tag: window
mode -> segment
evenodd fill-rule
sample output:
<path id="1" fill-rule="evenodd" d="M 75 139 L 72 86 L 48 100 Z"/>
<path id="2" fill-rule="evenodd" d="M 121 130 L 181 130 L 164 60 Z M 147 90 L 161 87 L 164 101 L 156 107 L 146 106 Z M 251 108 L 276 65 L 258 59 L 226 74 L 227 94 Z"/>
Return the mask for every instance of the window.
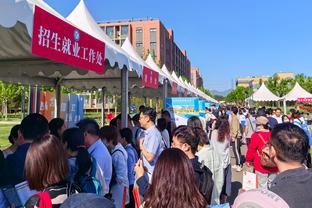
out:
<path id="1" fill-rule="evenodd" d="M 157 53 L 155 52 L 157 52 L 157 48 L 155 47 L 157 47 L 155 42 L 150 42 L 150 49 L 151 55 L 156 57 Z"/>
<path id="2" fill-rule="evenodd" d="M 127 37 L 128 37 L 128 33 L 129 29 L 128 31 L 128 25 L 125 25 L 121 26 L 121 38 L 124 39 Z"/>
<path id="3" fill-rule="evenodd" d="M 157 32 L 156 28 L 151 28 L 150 31 L 150 51 L 153 56 L 156 57 L 157 53 Z"/>
<path id="4" fill-rule="evenodd" d="M 141 28 L 136 28 L 136 50 L 138 54 L 139 54 L 142 58 L 144 54 L 143 53 L 143 29 Z"/>
<path id="5" fill-rule="evenodd" d="M 114 37 L 114 27 L 113 26 L 109 26 L 107 27 L 106 28 L 106 33 L 112 40 Z"/>
<path id="6" fill-rule="evenodd" d="M 138 54 L 139 54 L 142 58 L 144 54 L 143 53 L 143 43 L 136 43 L 136 50 Z"/>

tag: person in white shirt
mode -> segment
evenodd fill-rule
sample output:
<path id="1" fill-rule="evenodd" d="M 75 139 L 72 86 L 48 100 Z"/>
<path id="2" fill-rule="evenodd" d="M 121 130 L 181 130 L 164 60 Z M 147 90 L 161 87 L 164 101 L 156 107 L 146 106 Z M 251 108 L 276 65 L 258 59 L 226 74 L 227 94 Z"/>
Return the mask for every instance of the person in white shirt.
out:
<path id="1" fill-rule="evenodd" d="M 281 109 L 280 108 L 276 108 L 275 113 L 272 117 L 276 119 L 278 123 L 279 124 L 283 123 L 282 118 Z"/>

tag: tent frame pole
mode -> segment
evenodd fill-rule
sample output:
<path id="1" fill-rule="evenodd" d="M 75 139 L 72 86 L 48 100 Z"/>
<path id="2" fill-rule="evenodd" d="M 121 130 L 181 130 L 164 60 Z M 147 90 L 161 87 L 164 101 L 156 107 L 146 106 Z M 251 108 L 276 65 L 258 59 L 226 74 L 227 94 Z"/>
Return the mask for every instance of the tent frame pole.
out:
<path id="1" fill-rule="evenodd" d="M 128 96 L 129 96 L 128 92 L 129 86 L 129 78 L 128 80 L 129 73 L 126 67 L 121 70 L 121 128 L 125 128 L 127 127 L 127 123 L 129 110 L 128 111 L 129 101 Z"/>
<path id="2" fill-rule="evenodd" d="M 101 120 L 102 126 L 104 126 L 106 121 L 105 116 L 105 112 L 106 96 L 106 87 L 102 87 L 101 93 L 102 99 L 101 114 Z"/>
<path id="3" fill-rule="evenodd" d="M 61 102 L 61 79 L 59 79 L 56 81 L 55 90 L 56 106 L 56 117 L 59 118 L 60 118 L 61 108 L 60 110 Z"/>
<path id="4" fill-rule="evenodd" d="M 166 99 L 168 96 L 168 79 L 166 79 L 164 80 L 163 93 L 163 109 L 165 109 L 165 103 Z"/>

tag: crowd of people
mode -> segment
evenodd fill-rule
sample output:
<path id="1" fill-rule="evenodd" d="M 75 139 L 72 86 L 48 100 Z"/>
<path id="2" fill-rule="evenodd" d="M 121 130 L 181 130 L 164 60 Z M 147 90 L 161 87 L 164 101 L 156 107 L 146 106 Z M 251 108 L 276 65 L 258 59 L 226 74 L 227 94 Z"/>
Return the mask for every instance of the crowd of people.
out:
<path id="1" fill-rule="evenodd" d="M 127 128 L 121 128 L 121 114 L 112 120 L 109 125 L 100 127 L 94 119 L 85 118 L 78 122 L 75 127 L 67 128 L 63 119 L 57 117 L 49 122 L 40 114 L 31 114 L 24 118 L 20 124 L 13 127 L 8 138 L 12 145 L 0 153 L 0 208 L 12 205 L 12 196 L 17 190 L 16 186 L 26 182 L 28 190 L 36 192 L 25 201 L 25 207 L 73 207 L 101 207 L 134 208 L 139 206 L 143 208 L 190 207 L 199 208 L 226 205 L 232 194 L 232 170 L 241 172 L 244 164 L 248 167 L 252 167 L 258 178 L 258 189 L 239 194 L 232 207 L 309 207 L 312 196 L 312 178 L 310 148 L 312 141 L 307 122 L 297 110 L 291 110 L 289 115 L 281 115 L 281 109 L 260 108 L 256 110 L 232 106 L 218 107 L 214 105 L 207 110 L 205 120 L 193 115 L 188 119 L 187 124 L 176 127 L 170 111 L 163 110 L 157 117 L 157 113 L 153 108 L 141 106 L 138 113 L 132 117 L 128 116 Z M 242 144 L 248 145 L 245 157 L 241 153 Z M 231 150 L 235 158 L 235 164 L 231 167 Z"/>

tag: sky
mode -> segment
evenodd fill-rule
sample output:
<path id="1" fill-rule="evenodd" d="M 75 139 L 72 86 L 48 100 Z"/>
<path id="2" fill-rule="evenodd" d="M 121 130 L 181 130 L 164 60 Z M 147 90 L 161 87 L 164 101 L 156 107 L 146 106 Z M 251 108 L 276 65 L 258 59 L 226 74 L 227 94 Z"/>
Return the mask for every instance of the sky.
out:
<path id="1" fill-rule="evenodd" d="M 235 80 L 239 77 L 265 75 L 272 75 L 277 72 L 287 72 L 302 73 L 312 76 L 312 0 L 306 0 L 195 0 L 191 1 L 183 0 L 109 0 L 85 0 L 86 5 L 96 21 L 123 20 L 134 18 L 158 18 L 164 23 L 165 27 L 173 29 L 175 41 L 181 49 L 186 49 L 189 58 L 192 66 L 200 68 L 200 72 L 204 80 L 204 86 L 211 90 L 226 90 L 233 87 Z M 44 0 L 54 9 L 66 17 L 75 7 L 80 0 Z"/>

